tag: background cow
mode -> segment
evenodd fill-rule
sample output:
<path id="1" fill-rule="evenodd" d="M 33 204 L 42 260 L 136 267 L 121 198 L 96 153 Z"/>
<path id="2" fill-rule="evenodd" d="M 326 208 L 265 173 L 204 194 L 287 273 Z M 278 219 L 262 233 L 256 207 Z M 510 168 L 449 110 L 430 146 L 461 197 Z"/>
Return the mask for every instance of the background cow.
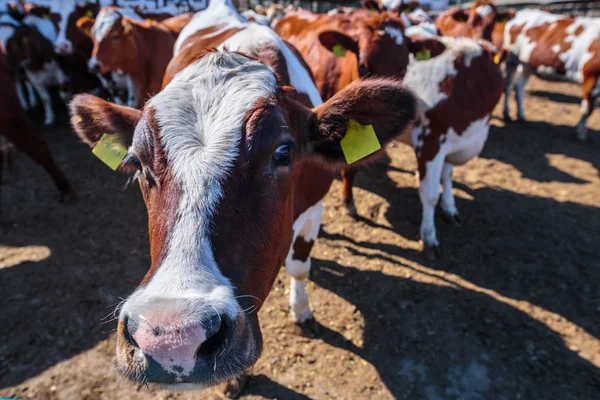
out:
<path id="1" fill-rule="evenodd" d="M 600 20 L 587 18 L 571 18 L 538 10 L 524 10 L 517 12 L 515 17 L 506 24 L 504 35 L 503 50 L 508 53 L 506 60 L 506 81 L 504 105 L 504 117 L 509 120 L 509 101 L 511 92 L 515 89 L 519 120 L 525 120 L 524 99 L 525 87 L 530 77 L 533 73 L 543 79 L 572 81 L 582 84 L 583 92 L 581 106 L 581 117 L 575 132 L 577 139 L 584 140 L 587 135 L 586 123 L 593 110 L 600 91 L 600 83 L 598 79 L 600 74 Z"/>

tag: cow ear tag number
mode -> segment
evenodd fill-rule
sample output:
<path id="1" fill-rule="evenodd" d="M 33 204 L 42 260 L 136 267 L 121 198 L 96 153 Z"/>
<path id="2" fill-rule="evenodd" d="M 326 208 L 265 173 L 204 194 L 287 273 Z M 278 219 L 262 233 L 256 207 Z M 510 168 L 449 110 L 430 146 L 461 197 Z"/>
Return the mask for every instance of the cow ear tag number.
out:
<path id="1" fill-rule="evenodd" d="M 92 153 L 107 165 L 114 171 L 118 168 L 121 162 L 127 154 L 127 149 L 119 140 L 119 134 L 111 134 L 111 135 L 104 133 L 97 145 L 93 148 Z"/>
<path id="2" fill-rule="evenodd" d="M 346 53 L 346 48 L 345 48 L 340 44 L 335 44 L 332 48 L 332 50 L 333 54 L 337 57 L 344 57 Z"/>
<path id="3" fill-rule="evenodd" d="M 381 146 L 372 125 L 362 125 L 354 120 L 350 120 L 348 126 L 345 137 L 341 140 L 340 144 L 347 163 L 351 164 L 381 149 Z"/>
<path id="4" fill-rule="evenodd" d="M 415 57 L 417 61 L 422 61 L 427 60 L 431 58 L 431 52 L 429 49 L 425 48 L 426 49 L 421 50 L 415 54 Z"/>

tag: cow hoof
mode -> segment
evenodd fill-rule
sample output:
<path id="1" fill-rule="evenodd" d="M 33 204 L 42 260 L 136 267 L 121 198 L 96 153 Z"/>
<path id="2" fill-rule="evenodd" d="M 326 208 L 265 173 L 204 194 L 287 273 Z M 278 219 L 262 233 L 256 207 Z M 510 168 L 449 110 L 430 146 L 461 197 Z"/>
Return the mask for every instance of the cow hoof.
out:
<path id="1" fill-rule="evenodd" d="M 320 325 L 313 317 L 302 322 L 296 322 L 294 327 L 294 331 L 296 335 L 309 338 L 314 338 L 320 336 L 321 330 Z"/>
<path id="2" fill-rule="evenodd" d="M 225 397 L 231 399 L 236 399 L 240 397 L 243 393 L 247 387 L 251 378 L 250 374 L 246 373 L 236 378 L 230 379 L 227 383 L 224 392 Z"/>
<path id="3" fill-rule="evenodd" d="M 436 260 L 441 258 L 443 253 L 442 252 L 441 245 L 437 244 L 439 245 L 433 245 L 429 246 L 425 245 L 424 250 L 424 254 L 426 258 L 432 260 Z"/>
<path id="4" fill-rule="evenodd" d="M 355 219 L 359 218 L 358 217 L 358 213 L 356 208 L 354 204 L 352 203 L 348 204 L 345 204 L 347 212 L 347 215 Z"/>
<path id="5" fill-rule="evenodd" d="M 461 220 L 459 214 L 452 214 L 448 212 L 447 212 L 442 209 L 441 212 L 441 217 L 443 221 L 456 227 L 461 227 L 462 225 Z"/>

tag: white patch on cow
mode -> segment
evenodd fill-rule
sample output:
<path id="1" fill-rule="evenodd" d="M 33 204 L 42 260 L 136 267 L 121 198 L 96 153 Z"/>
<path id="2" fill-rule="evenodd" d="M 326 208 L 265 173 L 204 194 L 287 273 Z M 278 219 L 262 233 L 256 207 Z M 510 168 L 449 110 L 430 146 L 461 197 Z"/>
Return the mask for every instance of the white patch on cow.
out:
<path id="1" fill-rule="evenodd" d="M 270 20 L 267 16 L 259 14 L 256 11 L 252 10 L 247 10 L 241 13 L 243 17 L 249 20 L 253 20 L 256 23 L 265 26 L 270 26 Z"/>
<path id="2" fill-rule="evenodd" d="M 0 42 L 5 45 L 9 39 L 13 36 L 15 32 L 15 28 L 10 25 L 18 26 L 21 24 L 8 14 L 2 14 L 0 17 Z"/>
<path id="3" fill-rule="evenodd" d="M 401 13 L 400 18 L 405 28 L 407 28 L 413 25 L 412 23 L 406 15 L 405 13 Z"/>
<path id="4" fill-rule="evenodd" d="M 396 45 L 401 46 L 403 43 L 404 39 L 404 35 L 402 31 L 400 29 L 389 26 L 386 26 L 383 30 L 379 30 L 377 33 L 381 36 L 388 34 L 386 35 L 388 35 L 395 41 Z"/>
<path id="5" fill-rule="evenodd" d="M 408 14 L 409 18 L 413 20 L 420 22 L 418 23 L 429 22 L 433 22 L 429 15 L 422 9 L 418 8 Z"/>
<path id="6" fill-rule="evenodd" d="M 50 19 L 46 19 L 35 15 L 28 15 L 21 21 L 26 25 L 38 30 L 47 40 L 54 44 L 57 38 L 57 33 L 56 29 L 54 25 Z"/>
<path id="7" fill-rule="evenodd" d="M 452 216 L 458 216 L 458 211 L 456 207 L 455 200 L 453 193 L 453 188 L 452 175 L 454 167 L 451 163 L 445 162 L 442 169 L 441 176 L 442 189 L 442 193 L 440 201 L 440 207 L 447 215 Z"/>
<path id="8" fill-rule="evenodd" d="M 526 9 L 517 12 L 514 18 L 506 23 L 504 33 L 503 48 L 512 52 L 523 62 L 527 63 L 534 48 L 536 47 L 537 43 L 532 41 L 525 33 L 530 29 L 535 28 L 547 23 L 552 23 L 561 19 L 561 16 L 537 10 Z M 522 30 L 517 36 L 514 43 L 511 40 L 510 32 L 511 28 L 522 26 Z"/>
<path id="9" fill-rule="evenodd" d="M 124 17 L 134 20 L 142 21 L 144 19 L 136 13 L 133 9 L 127 8 L 120 8 L 116 9 L 102 9 L 99 13 L 92 28 L 92 32 L 94 36 L 94 40 L 100 43 L 117 20 Z"/>
<path id="10" fill-rule="evenodd" d="M 210 241 L 211 219 L 223 194 L 222 184 L 229 175 L 238 157 L 244 117 L 260 98 L 272 96 L 276 91 L 276 78 L 270 67 L 235 53 L 213 52 L 182 70 L 165 89 L 151 99 L 146 107 L 156 110 L 154 114 L 160 128 L 160 136 L 179 196 L 176 214 L 165 245 L 165 254 L 156 272 L 145 286 L 139 287 L 124 304 L 121 316 L 129 315 L 149 317 L 156 312 L 161 313 L 160 304 L 170 304 L 169 313 L 179 312 L 177 326 L 197 326 L 200 318 L 208 312 L 227 315 L 233 319 L 241 311 L 234 298 L 232 285 L 220 271 L 215 259 Z M 139 146 L 134 135 L 133 150 Z"/>
<path id="11" fill-rule="evenodd" d="M 317 106 L 323 103 L 318 91 L 311 78 L 309 73 L 303 66 L 298 59 L 275 32 L 268 27 L 253 23 L 248 23 L 245 29 L 233 35 L 220 45 L 217 49 L 227 49 L 231 51 L 248 52 L 253 48 L 271 44 L 278 48 L 284 56 L 290 79 L 290 83 L 299 92 L 308 95 L 313 106 Z"/>
<path id="12" fill-rule="evenodd" d="M 539 65 L 536 71 L 537 73 L 538 74 L 543 76 L 546 75 L 551 75 L 555 74 L 556 71 L 554 67 L 550 66 Z"/>
<path id="13" fill-rule="evenodd" d="M 552 52 L 555 53 L 559 53 L 561 48 L 561 45 L 560 44 L 556 44 L 552 46 Z"/>
<path id="14" fill-rule="evenodd" d="M 475 11 L 481 18 L 484 18 L 493 12 L 493 8 L 489 5 L 481 5 L 476 8 Z"/>
<path id="15" fill-rule="evenodd" d="M 183 43 L 188 37 L 201 30 L 215 26 L 224 25 L 223 29 L 216 31 L 207 37 L 215 36 L 225 30 L 237 27 L 245 27 L 249 22 L 240 14 L 229 0 L 211 0 L 208 7 L 204 10 L 197 12 L 192 19 L 183 29 L 175 42 L 174 51 L 174 56 L 178 53 Z"/>
<path id="16" fill-rule="evenodd" d="M 44 64 L 41 70 L 33 72 L 25 68 L 27 78 L 38 94 L 44 108 L 45 114 L 44 125 L 50 125 L 54 123 L 55 115 L 53 109 L 50 95 L 47 89 L 47 87 L 55 84 L 62 85 L 66 79 L 61 69 L 55 60 Z M 67 95 L 61 93 L 62 98 Z"/>
<path id="17" fill-rule="evenodd" d="M 306 210 L 298 216 L 293 225 L 293 235 L 292 246 L 288 253 L 285 263 L 286 269 L 291 276 L 290 299 L 291 317 L 295 322 L 300 323 L 312 318 L 312 312 L 309 305 L 308 295 L 306 291 L 306 286 L 311 266 L 311 260 L 310 255 L 305 261 L 299 260 L 294 258 L 294 254 L 293 245 L 298 237 L 302 237 L 305 242 L 316 241 L 320 227 L 323 208 L 323 201 L 321 200 Z"/>
<path id="18" fill-rule="evenodd" d="M 428 37 L 437 37 L 438 33 L 434 23 L 428 22 L 422 22 L 418 25 L 414 25 L 404 30 L 405 35 L 409 37 L 418 36 L 427 38 Z"/>
<path id="19" fill-rule="evenodd" d="M 483 52 L 482 48 L 476 41 L 466 38 L 457 38 L 443 37 L 439 39 L 446 47 L 443 53 L 431 59 L 422 61 L 416 61 L 412 55 L 403 82 L 408 87 L 414 91 L 424 106 L 424 112 L 436 106 L 440 102 L 446 99 L 447 95 L 440 90 L 440 84 L 447 76 L 455 76 L 457 72 L 454 65 L 458 56 L 462 54 L 465 66 L 469 68 L 473 58 L 480 56 Z"/>

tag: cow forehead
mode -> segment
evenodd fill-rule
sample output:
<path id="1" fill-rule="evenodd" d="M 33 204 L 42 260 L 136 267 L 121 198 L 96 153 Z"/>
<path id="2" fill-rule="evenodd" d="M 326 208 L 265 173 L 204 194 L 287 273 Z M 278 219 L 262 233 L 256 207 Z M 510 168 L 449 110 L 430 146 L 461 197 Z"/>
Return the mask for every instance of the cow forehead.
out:
<path id="1" fill-rule="evenodd" d="M 116 21 L 117 21 L 122 17 L 127 17 L 134 20 L 144 20 L 130 8 L 105 8 L 100 11 L 93 26 L 92 30 L 94 33 L 95 39 L 98 43 L 105 37 Z"/>
<path id="2" fill-rule="evenodd" d="M 165 89 L 149 101 L 147 108 L 153 110 L 154 116 L 159 128 L 159 136 L 174 178 L 184 186 L 194 187 L 208 176 L 211 181 L 219 182 L 223 180 L 234 164 L 238 156 L 244 118 L 260 99 L 274 96 L 277 88 L 275 75 L 272 69 L 266 65 L 236 53 L 214 51 L 210 53 L 181 71 Z"/>

